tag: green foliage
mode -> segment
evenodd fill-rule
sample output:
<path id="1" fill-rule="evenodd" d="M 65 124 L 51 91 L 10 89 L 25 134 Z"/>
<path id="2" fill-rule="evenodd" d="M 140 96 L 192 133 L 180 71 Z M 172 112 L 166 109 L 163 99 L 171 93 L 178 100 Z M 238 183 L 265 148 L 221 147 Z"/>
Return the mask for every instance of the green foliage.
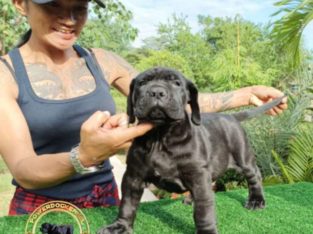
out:
<path id="1" fill-rule="evenodd" d="M 298 126 L 302 123 L 305 109 L 309 106 L 309 99 L 305 96 L 294 96 L 290 93 L 288 96 L 288 110 L 285 111 L 283 115 L 275 117 L 266 116 L 244 123 L 244 127 L 246 128 L 251 144 L 252 145 L 257 158 L 257 162 L 261 170 L 263 177 L 274 175 L 280 175 L 281 172 L 277 163 L 272 156 L 272 149 L 285 160 L 289 153 L 289 141 L 296 135 Z"/>
<path id="2" fill-rule="evenodd" d="M 9 172 L 9 171 L 4 161 L 1 156 L 0 154 L 1 159 L 0 157 L 0 174 L 3 174 Z"/>
<path id="3" fill-rule="evenodd" d="M 193 74 L 193 78 L 199 89 L 211 86 L 212 80 L 210 76 L 209 71 L 212 53 L 211 48 L 200 36 L 199 34 L 193 34 L 190 32 L 184 31 L 186 32 L 181 32 L 177 34 L 177 42 L 172 46 L 174 47 L 170 50 L 174 53 L 176 53 L 184 58 L 189 64 L 191 70 Z"/>
<path id="4" fill-rule="evenodd" d="M 306 124 L 305 128 L 303 128 L 297 133 L 295 137 L 290 140 L 290 154 L 288 155 L 287 162 L 284 163 L 280 156 L 275 152 L 273 152 L 273 156 L 278 163 L 281 170 L 283 176 L 288 183 L 292 183 L 296 182 L 303 181 L 313 182 L 313 128 L 310 124 Z"/>
<path id="5" fill-rule="evenodd" d="M 292 177 L 290 175 L 287 169 L 279 155 L 273 150 L 272 149 L 272 154 L 278 165 L 282 173 L 283 177 L 285 177 L 289 184 L 290 182 L 290 184 L 294 183 L 294 181 Z"/>
<path id="6" fill-rule="evenodd" d="M 180 55 L 174 54 L 168 51 L 151 51 L 151 55 L 150 56 L 143 59 L 136 65 L 136 67 L 139 71 L 143 71 L 152 67 L 158 66 L 175 68 L 176 69 L 183 73 L 184 75 L 190 79 L 193 79 L 193 74 L 191 70 L 187 61 L 182 57 Z"/>
<path id="7" fill-rule="evenodd" d="M 194 81 L 200 89 L 205 87 L 210 86 L 210 78 L 208 74 L 208 70 L 211 57 L 212 53 L 211 46 L 204 41 L 199 34 L 194 34 L 191 32 L 191 28 L 186 21 L 186 17 L 173 15 L 171 19 L 170 18 L 166 24 L 159 24 L 158 29 L 158 37 L 151 37 L 145 40 L 144 48 L 148 48 L 154 50 L 165 50 L 169 51 L 173 54 L 178 55 L 183 58 L 187 62 L 190 69 L 192 73 L 192 77 Z"/>
<path id="8" fill-rule="evenodd" d="M 281 176 L 277 175 L 269 175 L 271 176 L 267 176 L 263 178 L 262 183 L 264 186 L 275 185 L 279 184 L 283 184 L 284 181 L 283 180 Z"/>
<path id="9" fill-rule="evenodd" d="M 255 84 L 271 85 L 284 74 L 284 63 L 283 56 L 278 56 L 279 53 L 277 49 L 270 41 L 266 29 L 252 23 L 243 19 L 239 15 L 234 18 L 212 18 L 209 16 L 199 16 L 199 22 L 203 29 L 201 32 L 203 39 L 214 48 L 214 54 L 211 59 L 212 61 L 209 66 L 209 74 L 213 81 L 213 91 L 223 91 Z"/>
<path id="10" fill-rule="evenodd" d="M 10 49 L 16 45 L 21 35 L 27 31 L 27 24 L 25 18 L 24 18 L 16 12 L 14 5 L 13 5 L 11 0 L 1 0 L 0 3 L 0 33 L 1 31 L 0 38 L 0 51 L 1 55 L 6 54 Z"/>
<path id="11" fill-rule="evenodd" d="M 232 49 L 225 49 L 214 56 L 212 63 L 210 65 L 209 73 L 212 79 L 212 90 L 217 91 L 226 91 L 250 85 L 258 84 L 263 85 L 271 85 L 274 78 L 273 73 L 271 69 L 263 70 L 259 63 L 258 63 L 248 56 L 242 56 L 240 66 L 238 66 L 235 51 Z M 245 53 L 244 48 L 241 49 L 243 55 Z"/>
<path id="12" fill-rule="evenodd" d="M 193 74 L 194 81 L 200 89 L 208 91 L 224 91 L 255 84 L 272 85 L 276 83 L 289 72 L 285 56 L 276 45 L 272 43 L 270 38 L 269 29 L 260 25 L 256 25 L 237 16 L 234 18 L 213 18 L 209 16 L 199 16 L 199 23 L 202 30 L 198 33 L 192 33 L 191 28 L 186 21 L 186 17 L 173 15 L 171 19 L 165 24 L 158 25 L 158 36 L 146 39 L 144 48 L 149 48 L 153 50 L 166 50 L 179 55 L 187 61 Z"/>
<path id="13" fill-rule="evenodd" d="M 303 53 L 301 51 L 301 37 L 303 32 L 305 28 L 313 19 L 313 0 L 280 0 L 274 5 L 281 7 L 274 15 L 284 14 L 281 18 L 274 22 L 274 26 L 272 32 L 272 36 L 276 42 L 282 50 L 286 51 L 289 56 L 288 59 L 289 64 L 297 68 L 301 63 L 301 57 Z"/>
<path id="14" fill-rule="evenodd" d="M 286 167 L 289 173 L 295 181 L 306 181 L 313 182 L 313 127 L 311 124 L 307 124 L 304 128 L 299 131 L 297 135 L 290 143 L 290 153 L 288 157 L 287 162 L 288 163 Z"/>
<path id="15" fill-rule="evenodd" d="M 245 127 L 257 158 L 257 162 L 261 170 L 263 177 L 272 176 L 284 176 L 284 178 L 290 181 L 292 177 L 288 178 L 288 171 L 284 166 L 291 153 L 290 142 L 299 136 L 299 130 L 303 123 L 305 114 L 307 109 L 310 105 L 312 97 L 309 91 L 312 86 L 312 74 L 302 71 L 297 74 L 298 79 L 294 80 L 293 86 L 297 87 L 297 90 L 292 87 L 291 91 L 284 92 L 288 95 L 288 109 L 281 115 L 277 117 L 266 117 L 254 119 L 244 124 Z"/>
<path id="16" fill-rule="evenodd" d="M 130 48 L 130 43 L 136 38 L 137 34 L 137 29 L 131 25 L 131 21 L 133 17 L 132 13 L 128 10 L 125 7 L 120 1 L 116 0 L 106 1 L 106 8 L 104 9 L 96 5 L 90 8 L 90 19 L 87 23 L 83 31 L 79 40 L 82 45 L 88 48 L 105 48 L 113 51 L 119 53 L 126 50 Z"/>
<path id="17" fill-rule="evenodd" d="M 126 107 L 127 103 L 127 98 L 116 89 L 112 88 L 111 90 L 111 94 L 114 100 L 116 107 L 116 112 L 119 113 L 126 113 L 127 109 Z"/>

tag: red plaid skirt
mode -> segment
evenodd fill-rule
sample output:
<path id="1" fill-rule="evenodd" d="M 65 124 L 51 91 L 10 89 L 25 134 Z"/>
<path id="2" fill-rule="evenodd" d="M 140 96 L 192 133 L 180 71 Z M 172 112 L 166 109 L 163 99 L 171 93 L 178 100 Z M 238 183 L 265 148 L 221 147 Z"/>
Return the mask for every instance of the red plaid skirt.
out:
<path id="1" fill-rule="evenodd" d="M 104 186 L 95 185 L 90 193 L 85 196 L 74 199 L 62 200 L 73 204 L 79 208 L 90 208 L 102 206 L 103 207 L 115 206 L 119 205 L 120 201 L 119 199 L 117 186 L 115 180 L 111 181 L 113 182 L 103 185 Z M 9 216 L 18 215 L 29 214 L 33 212 L 36 208 L 43 204 L 47 202 L 61 199 L 55 199 L 48 197 L 37 195 L 29 192 L 20 187 L 17 187 L 14 195 L 11 201 L 9 211 Z"/>

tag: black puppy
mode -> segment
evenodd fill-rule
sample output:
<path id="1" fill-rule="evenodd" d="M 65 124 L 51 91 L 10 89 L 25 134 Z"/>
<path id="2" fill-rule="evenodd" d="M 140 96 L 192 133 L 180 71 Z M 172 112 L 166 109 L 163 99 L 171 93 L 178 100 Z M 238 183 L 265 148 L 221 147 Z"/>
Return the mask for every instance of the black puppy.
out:
<path id="1" fill-rule="evenodd" d="M 247 209 L 257 209 L 264 208 L 265 202 L 263 195 L 260 171 L 257 166 L 255 158 L 247 140 L 246 135 L 239 122 L 245 119 L 250 118 L 266 111 L 280 103 L 282 98 L 249 111 L 237 113 L 231 115 L 210 113 L 200 115 L 197 99 L 199 94 L 193 83 L 184 78 L 182 74 L 174 70 L 165 68 L 154 68 L 138 75 L 132 82 L 128 99 L 128 112 L 131 124 L 137 118 L 139 122 L 153 122 L 156 127 L 143 136 L 135 139 L 128 153 L 127 160 L 127 168 L 122 181 L 122 200 L 118 217 L 115 223 L 99 230 L 98 234 L 115 233 L 132 233 L 133 224 L 138 204 L 142 195 L 146 183 L 151 183 L 170 192 L 181 193 L 190 190 L 194 203 L 194 219 L 196 227 L 196 233 L 217 233 L 214 211 L 214 197 L 210 183 L 229 168 L 236 168 L 245 175 L 249 186 L 249 195 L 246 205 Z M 187 104 L 190 104 L 192 112 L 190 117 L 185 110 Z"/>
<path id="2" fill-rule="evenodd" d="M 73 225 L 59 225 L 47 223 L 43 223 L 41 226 L 40 230 L 42 234 L 73 234 L 74 230 Z"/>

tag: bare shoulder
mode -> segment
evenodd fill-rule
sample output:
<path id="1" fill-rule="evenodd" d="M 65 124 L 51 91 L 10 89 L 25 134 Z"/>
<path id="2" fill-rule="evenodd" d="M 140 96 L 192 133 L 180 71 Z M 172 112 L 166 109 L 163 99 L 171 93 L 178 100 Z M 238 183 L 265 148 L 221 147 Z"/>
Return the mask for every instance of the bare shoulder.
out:
<path id="1" fill-rule="evenodd" d="M 121 79 L 131 79 L 137 75 L 138 74 L 131 64 L 130 64 L 123 58 L 115 53 L 111 51 L 106 50 L 97 48 L 98 49 L 92 49 L 96 57 L 99 64 L 100 64 L 101 68 L 110 84 L 114 83 L 116 80 Z"/>
<path id="2" fill-rule="evenodd" d="M 2 97 L 13 98 L 17 99 L 18 95 L 18 87 L 14 77 L 12 73 L 6 64 L 2 61 L 0 61 L 0 96 Z M 11 61 L 8 55 L 5 55 L 1 57 L 8 63 L 8 65 L 12 67 Z"/>

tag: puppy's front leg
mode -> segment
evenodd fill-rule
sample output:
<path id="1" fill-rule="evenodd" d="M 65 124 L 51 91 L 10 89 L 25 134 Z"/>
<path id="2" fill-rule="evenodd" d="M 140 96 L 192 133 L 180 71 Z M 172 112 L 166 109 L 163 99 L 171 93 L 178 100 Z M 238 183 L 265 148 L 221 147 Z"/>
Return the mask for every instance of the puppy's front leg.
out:
<path id="1" fill-rule="evenodd" d="M 189 171 L 184 177 L 184 182 L 190 191 L 194 200 L 194 220 L 197 228 L 196 233 L 199 234 L 217 234 L 216 221 L 215 217 L 214 204 L 214 194 L 211 187 L 211 180 L 209 174 L 205 169 L 200 171 Z"/>
<path id="2" fill-rule="evenodd" d="M 142 178 L 135 174 L 135 172 L 131 170 L 126 170 L 126 171 L 123 177 L 122 184 L 122 199 L 117 220 L 112 224 L 99 230 L 96 234 L 128 234 L 132 233 L 133 225 L 136 214 L 137 208 L 143 193 L 144 189 L 144 184 Z"/>

